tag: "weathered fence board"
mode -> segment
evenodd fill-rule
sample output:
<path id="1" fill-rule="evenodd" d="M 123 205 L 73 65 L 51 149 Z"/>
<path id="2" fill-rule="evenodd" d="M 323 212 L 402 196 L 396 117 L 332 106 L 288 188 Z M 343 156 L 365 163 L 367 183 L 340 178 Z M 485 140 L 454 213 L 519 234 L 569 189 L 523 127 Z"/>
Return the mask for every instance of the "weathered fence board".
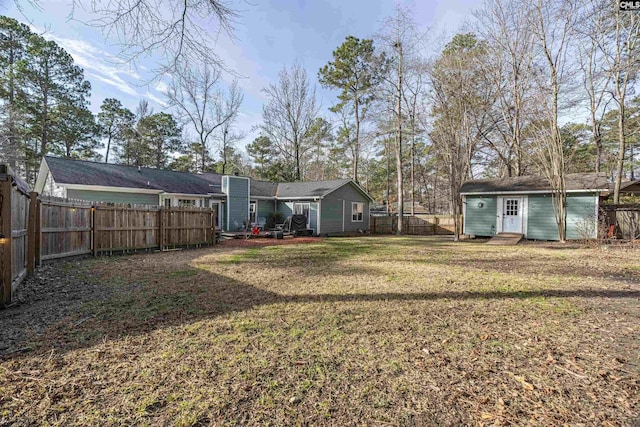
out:
<path id="1" fill-rule="evenodd" d="M 40 203 L 40 260 L 45 260 L 91 253 L 91 213 L 92 207 L 89 203 L 50 200 L 44 199 Z"/>
<path id="2" fill-rule="evenodd" d="M 7 165 L 1 164 L 0 169 L 0 293 L 0 305 L 11 304 L 13 294 L 18 286 L 27 274 L 28 244 L 29 194 L 28 185 L 18 177 L 14 173 Z"/>
<path id="3" fill-rule="evenodd" d="M 414 216 L 405 216 L 403 219 L 403 233 L 410 235 L 448 235 L 454 233 L 454 219 L 452 216 L 420 215 Z M 372 234 L 392 234 L 396 232 L 398 219 L 397 216 L 370 216 L 370 225 Z"/>
<path id="4" fill-rule="evenodd" d="M 99 253 L 119 251 L 150 249 L 160 247 L 158 238 L 160 209 L 156 207 L 131 208 L 122 206 L 96 206 L 94 214 L 94 252 Z"/>
<path id="5" fill-rule="evenodd" d="M 86 254 L 98 255 L 141 250 L 162 249 L 189 246 L 200 246 L 214 243 L 215 212 L 210 208 L 165 208 L 157 206 L 139 205 L 119 205 L 62 199 L 40 197 L 36 215 L 40 219 L 32 219 L 37 229 L 32 239 L 40 242 L 34 255 L 38 263 L 42 260 L 46 260 Z"/>
<path id="6" fill-rule="evenodd" d="M 608 228 L 607 233 L 610 234 L 606 237 L 613 237 L 626 240 L 635 240 L 640 239 L 640 205 L 604 205 L 602 209 L 603 220 Z"/>

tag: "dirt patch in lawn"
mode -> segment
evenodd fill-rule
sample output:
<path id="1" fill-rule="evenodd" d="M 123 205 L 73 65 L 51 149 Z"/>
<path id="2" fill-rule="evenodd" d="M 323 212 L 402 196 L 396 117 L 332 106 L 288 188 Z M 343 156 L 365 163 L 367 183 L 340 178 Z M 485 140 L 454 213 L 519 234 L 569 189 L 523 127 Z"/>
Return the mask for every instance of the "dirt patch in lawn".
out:
<path id="1" fill-rule="evenodd" d="M 581 248 L 559 250 L 528 245 L 507 249 L 433 239 L 364 237 L 314 240 L 303 245 L 233 247 L 225 244 L 209 249 L 87 260 L 77 266 L 84 276 L 110 289 L 109 297 L 85 302 L 31 343 L 29 350 L 4 356 L 0 364 L 0 423 L 23 425 L 44 423 L 66 425 L 109 424 L 198 425 L 495 425 L 518 424 L 557 425 L 628 425 L 636 421 L 640 410 L 640 287 L 636 281 L 637 252 L 605 251 Z M 604 264 L 611 277 L 590 270 Z"/>
<path id="2" fill-rule="evenodd" d="M 232 239 L 225 240 L 221 242 L 221 245 L 226 248 L 242 248 L 268 246 L 283 245 L 293 245 L 314 243 L 318 243 L 322 241 L 322 238 L 316 237 L 288 237 L 283 239 L 267 238 Z"/>

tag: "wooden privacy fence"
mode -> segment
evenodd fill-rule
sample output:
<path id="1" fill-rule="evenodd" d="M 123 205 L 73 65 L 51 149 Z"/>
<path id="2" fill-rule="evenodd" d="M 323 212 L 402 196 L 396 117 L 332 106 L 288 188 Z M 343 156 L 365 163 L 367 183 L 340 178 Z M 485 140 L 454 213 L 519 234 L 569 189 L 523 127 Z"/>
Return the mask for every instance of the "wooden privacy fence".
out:
<path id="1" fill-rule="evenodd" d="M 28 238 L 27 233 L 29 214 L 29 192 L 28 185 L 23 181 L 6 165 L 0 163 L 0 279 L 1 283 L 0 292 L 0 304 L 4 305 L 11 302 L 13 293 L 26 275 L 27 271 L 28 247 Z"/>
<path id="2" fill-rule="evenodd" d="M 8 166 L 0 164 L 0 307 L 11 303 L 14 291 L 27 274 L 33 273 L 35 266 L 45 260 L 88 254 L 96 255 L 154 249 L 165 250 L 182 247 L 198 247 L 215 243 L 215 211 L 210 208 L 166 208 L 158 206 L 119 205 L 53 198 L 38 197 L 37 193 L 29 193 L 28 185 L 18 177 Z"/>
<path id="3" fill-rule="evenodd" d="M 41 219 L 36 225 L 41 227 L 36 232 L 40 239 L 40 253 L 35 255 L 38 260 L 44 260 L 86 254 L 98 255 L 108 253 L 158 249 L 163 250 L 180 247 L 211 245 L 215 242 L 215 212 L 210 208 L 166 208 L 157 206 L 112 204 L 42 198 L 38 202 Z"/>
<path id="4" fill-rule="evenodd" d="M 403 233 L 410 235 L 449 235 L 454 234 L 454 220 L 453 216 L 431 215 L 418 215 L 414 216 L 405 216 L 403 219 Z M 370 228 L 372 234 L 392 234 L 396 232 L 397 228 L 398 216 L 370 216 Z"/>
<path id="5" fill-rule="evenodd" d="M 627 240 L 635 240 L 640 239 L 640 205 L 605 205 L 601 207 L 602 217 L 601 222 L 607 226 L 607 237 L 612 237 Z"/>

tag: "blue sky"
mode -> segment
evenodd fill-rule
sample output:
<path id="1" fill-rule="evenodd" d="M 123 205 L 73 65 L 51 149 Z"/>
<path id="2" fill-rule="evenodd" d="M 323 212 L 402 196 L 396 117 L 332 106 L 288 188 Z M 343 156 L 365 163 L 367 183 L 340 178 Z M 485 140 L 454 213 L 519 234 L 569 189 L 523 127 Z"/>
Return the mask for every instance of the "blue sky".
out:
<path id="1" fill-rule="evenodd" d="M 260 122 L 261 112 L 264 97 L 261 90 L 270 83 L 277 81 L 277 74 L 285 66 L 298 62 L 306 69 L 311 81 L 315 84 L 318 69 L 331 59 L 333 50 L 341 44 L 346 36 L 351 35 L 361 38 L 371 37 L 380 27 L 383 20 L 392 14 L 396 1 L 387 0 L 251 0 L 233 3 L 240 15 L 236 28 L 234 41 L 222 35 L 214 48 L 229 68 L 242 76 L 238 81 L 245 95 L 237 124 L 238 129 L 246 131 L 248 136 L 238 146 L 251 142 L 257 135 L 251 129 Z M 75 16 L 79 21 L 69 20 L 71 0 L 41 0 L 40 10 L 32 8 L 27 0 L 18 0 L 23 9 L 21 14 L 12 0 L 0 0 L 0 13 L 29 23 L 65 48 L 85 71 L 85 76 L 92 84 L 91 110 L 97 112 L 104 98 L 115 97 L 133 111 L 141 98 L 147 98 L 156 112 L 165 111 L 163 90 L 166 86 L 161 81 L 151 85 L 143 83 L 149 79 L 149 69 L 154 68 L 155 58 L 145 58 L 136 68 L 117 59 L 118 48 L 113 40 L 106 40 L 100 31 L 81 23 L 89 16 L 77 9 Z M 438 50 L 447 35 L 452 35 L 465 20 L 473 9 L 479 7 L 479 0 L 435 0 L 431 1 L 401 2 L 413 6 L 416 22 L 425 28 L 432 27 L 432 45 Z M 318 84 L 317 91 L 324 113 L 333 103 L 337 93 L 321 88 Z"/>

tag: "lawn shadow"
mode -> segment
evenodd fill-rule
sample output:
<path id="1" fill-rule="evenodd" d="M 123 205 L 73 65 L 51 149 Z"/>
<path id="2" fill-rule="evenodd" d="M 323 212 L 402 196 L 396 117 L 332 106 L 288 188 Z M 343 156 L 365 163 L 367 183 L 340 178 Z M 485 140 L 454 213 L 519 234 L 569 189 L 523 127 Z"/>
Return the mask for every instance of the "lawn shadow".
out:
<path id="1" fill-rule="evenodd" d="M 564 298 L 604 298 L 609 299 L 640 298 L 640 290 L 562 289 L 548 289 L 521 291 L 458 291 L 383 293 L 328 293 L 283 295 L 253 286 L 230 277 L 202 270 L 172 271 L 171 286 L 167 286 L 152 277 L 147 281 L 124 281 L 95 287 L 95 300 L 86 292 L 81 305 L 75 300 L 58 299 L 59 318 L 51 317 L 53 323 L 41 336 L 32 336 L 22 351 L 6 354 L 0 358 L 17 358 L 54 351 L 62 353 L 81 348 L 88 348 L 109 340 L 150 333 L 155 330 L 190 324 L 200 321 L 213 319 L 230 313 L 248 311 L 255 307 L 272 304 L 327 303 L 365 303 L 382 301 L 491 300 L 530 299 L 543 297 Z M 6 327 L 0 333 L 0 339 L 4 339 L 3 332 L 11 328 L 12 319 L 20 318 L 22 310 L 29 307 L 18 306 L 5 311 L 2 319 Z M 107 294 L 99 290 L 106 285 L 114 289 Z M 78 281 L 78 287 L 88 282 Z"/>

